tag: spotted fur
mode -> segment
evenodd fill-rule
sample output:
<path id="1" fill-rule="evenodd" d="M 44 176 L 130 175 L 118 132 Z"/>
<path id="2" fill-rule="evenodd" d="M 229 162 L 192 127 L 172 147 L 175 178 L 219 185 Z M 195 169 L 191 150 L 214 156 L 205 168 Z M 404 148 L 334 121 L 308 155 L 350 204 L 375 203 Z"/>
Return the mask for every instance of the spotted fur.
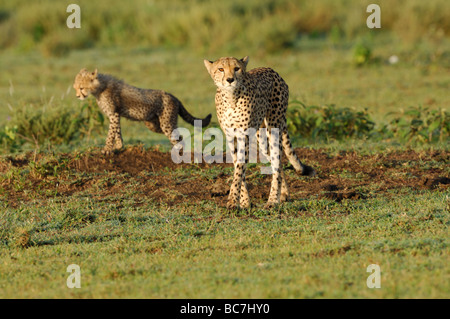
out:
<path id="1" fill-rule="evenodd" d="M 76 76 L 73 87 L 76 91 L 76 96 L 82 100 L 91 94 L 95 97 L 100 108 L 109 118 L 110 124 L 105 146 L 102 152 L 108 154 L 115 149 L 119 149 L 123 147 L 123 143 L 120 124 L 120 116 L 135 121 L 143 121 L 150 130 L 157 133 L 161 133 L 167 136 L 173 145 L 179 143 L 171 137 L 173 130 L 177 128 L 177 120 L 179 115 L 189 124 L 194 125 L 194 120 L 198 120 L 189 113 L 178 99 L 171 94 L 161 90 L 143 89 L 129 85 L 109 75 L 98 73 L 97 70 L 90 72 L 83 68 Z M 204 127 L 208 125 L 211 118 L 211 114 L 201 121 Z"/>
<path id="2" fill-rule="evenodd" d="M 203 61 L 217 88 L 215 99 L 218 121 L 224 133 L 228 128 L 237 131 L 251 128 L 258 130 L 262 127 L 266 127 L 269 139 L 270 149 L 270 161 L 273 169 L 272 182 L 268 201 L 265 207 L 270 208 L 289 199 L 288 187 L 281 164 L 281 156 L 284 152 L 293 167 L 304 175 L 315 175 L 314 170 L 310 167 L 302 164 L 296 155 L 292 147 L 287 129 L 286 118 L 286 112 L 288 104 L 289 92 L 288 86 L 278 73 L 270 68 L 257 68 L 247 72 L 248 57 L 241 59 L 224 57 L 214 61 Z M 237 161 L 238 154 L 234 154 L 234 175 L 226 208 L 233 209 L 241 207 L 246 208 L 250 207 L 250 201 L 245 176 L 246 166 L 249 156 L 249 141 L 248 136 L 237 137 L 237 140 L 245 140 L 245 162 Z M 271 128 L 278 128 L 282 143 L 271 143 L 270 132 Z M 278 148 L 278 152 L 274 148 Z"/>

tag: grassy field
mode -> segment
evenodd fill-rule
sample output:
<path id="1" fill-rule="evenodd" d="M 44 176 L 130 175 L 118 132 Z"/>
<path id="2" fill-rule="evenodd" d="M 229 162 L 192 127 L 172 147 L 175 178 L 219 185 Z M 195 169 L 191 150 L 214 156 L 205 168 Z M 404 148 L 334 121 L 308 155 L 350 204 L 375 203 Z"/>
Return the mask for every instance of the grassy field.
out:
<path id="1" fill-rule="evenodd" d="M 447 298 L 448 294 L 448 231 L 450 202 L 447 184 L 449 152 L 394 152 L 363 156 L 352 152 L 338 155 L 319 150 L 297 150 L 319 172 L 316 178 L 302 178 L 287 170 L 293 200 L 278 209 L 267 211 L 261 209 L 267 198 L 269 178 L 253 174 L 257 168 L 250 169 L 249 186 L 254 206 L 250 211 L 229 212 L 224 208 L 228 186 L 226 180 L 231 171 L 231 164 L 172 164 L 167 153 L 139 148 L 127 148 L 123 153 L 104 159 L 93 153 L 39 156 L 3 161 L 2 189 L 8 200 L 2 201 L 1 247 L 2 261 L 0 268 L 1 297 L 50 298 L 58 297 L 109 298 L 129 297 L 140 298 Z M 80 265 L 82 274 L 82 289 L 68 289 L 66 285 L 66 267 L 71 264 Z M 370 289 L 366 287 L 367 266 L 377 263 L 381 268 L 382 289 Z"/>
<path id="2" fill-rule="evenodd" d="M 213 122 L 217 123 L 214 104 L 214 86 L 203 64 L 203 58 L 215 59 L 217 55 L 202 56 L 183 50 L 154 50 L 90 49 L 85 51 L 73 52 L 69 57 L 59 58 L 43 59 L 31 54 L 17 56 L 6 53 L 0 61 L 2 71 L 2 107 L 0 111 L 4 124 L 11 126 L 15 124 L 9 120 L 19 110 L 54 113 L 63 110 L 79 110 L 83 104 L 76 99 L 72 85 L 74 77 L 83 66 L 92 69 L 97 68 L 102 72 L 113 74 L 136 86 L 163 89 L 176 95 L 195 116 L 202 117 L 213 113 Z M 291 100 L 299 100 L 310 105 L 334 104 L 359 110 L 367 109 L 375 121 L 381 124 L 389 122 L 390 118 L 388 113 L 404 110 L 411 106 L 423 106 L 432 109 L 448 109 L 450 99 L 447 93 L 449 85 L 448 68 L 445 60 L 422 65 L 409 59 L 393 66 L 385 62 L 395 51 L 382 44 L 374 49 L 374 54 L 384 61 L 361 68 L 355 67 L 352 62 L 352 49 L 331 49 L 325 41 L 318 41 L 323 50 L 296 51 L 262 57 L 250 57 L 249 68 L 270 65 L 279 72 L 290 86 Z M 143 143 L 148 147 L 156 142 L 169 145 L 168 141 L 162 136 L 151 133 L 143 125 L 123 120 L 123 136 L 126 143 Z M 180 120 L 180 125 L 192 129 L 189 125 Z M 101 145 L 105 141 L 101 139 L 95 145 Z M 33 145 L 27 149 L 35 149 Z"/>
<path id="3" fill-rule="evenodd" d="M 250 165 L 248 180 L 253 207 L 248 211 L 230 212 L 225 209 L 232 164 L 174 164 L 170 157 L 170 144 L 164 136 L 149 132 L 143 124 L 122 120 L 125 149 L 107 157 L 99 153 L 106 139 L 107 119 L 80 137 L 58 142 L 48 139 L 38 143 L 31 135 L 21 136 L 10 130 L 27 122 L 35 113 L 52 120 L 60 114 L 78 114 L 86 104 L 77 100 L 72 85 L 75 74 L 84 67 L 112 74 L 135 86 L 167 90 L 177 96 L 195 116 L 203 117 L 212 112 L 214 125 L 217 121 L 214 104 L 215 88 L 203 64 L 203 59 L 250 55 L 249 68 L 271 66 L 289 83 L 292 107 L 299 101 L 307 105 L 347 107 L 355 111 L 368 110 L 377 131 L 410 106 L 449 112 L 450 56 L 448 1 L 405 1 L 399 6 L 382 0 L 382 30 L 369 30 L 365 25 L 367 3 L 336 1 L 256 1 L 238 2 L 195 1 L 190 5 L 177 1 L 138 1 L 133 5 L 80 1 L 82 11 L 82 31 L 65 29 L 66 3 L 60 8 L 45 0 L 27 7 L 23 1 L 1 1 L 0 18 L 0 165 L 0 298 L 449 298 L 450 136 L 445 130 L 440 141 L 431 143 L 403 140 L 397 136 L 335 139 L 327 138 L 307 139 L 298 135 L 292 135 L 300 159 L 317 170 L 318 176 L 311 178 L 299 176 L 292 170 L 286 169 L 292 200 L 271 212 L 262 208 L 268 197 L 270 177 L 258 174 L 259 166 Z M 69 264 L 81 266 L 81 289 L 69 289 L 66 284 Z M 381 289 L 369 289 L 366 284 L 371 263 L 381 266 Z M 54 127 L 49 119 L 42 127 L 64 132 L 67 127 Z M 391 56 L 398 56 L 398 63 L 388 62 Z M 182 119 L 178 123 L 194 132 Z M 365 63 L 357 64 L 362 51 Z M 92 96 L 89 104 L 96 110 Z M 227 21 L 229 30 L 220 26 Z"/>

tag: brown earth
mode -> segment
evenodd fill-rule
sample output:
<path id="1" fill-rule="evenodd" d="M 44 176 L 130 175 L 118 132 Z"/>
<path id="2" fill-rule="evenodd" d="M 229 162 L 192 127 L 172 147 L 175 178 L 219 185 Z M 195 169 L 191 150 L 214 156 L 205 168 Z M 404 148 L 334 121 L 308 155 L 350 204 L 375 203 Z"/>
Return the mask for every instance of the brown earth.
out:
<path id="1" fill-rule="evenodd" d="M 128 190 L 127 196 L 134 196 L 142 201 L 151 200 L 169 205 L 185 202 L 196 203 L 203 201 L 214 201 L 220 206 L 225 206 L 232 173 L 232 164 L 203 163 L 195 164 L 185 163 L 177 164 L 172 161 L 170 153 L 156 150 L 149 150 L 136 146 L 108 156 L 96 151 L 79 154 L 61 154 L 52 157 L 48 155 L 30 153 L 15 157 L 5 157 L 0 160 L 0 196 L 5 197 L 11 205 L 18 206 L 36 197 L 71 196 L 81 192 L 88 193 L 99 198 L 119 195 Z M 449 168 L 450 151 L 427 151 L 417 152 L 412 150 L 389 152 L 373 155 L 361 155 L 354 152 L 342 152 L 337 155 L 330 155 L 326 150 L 297 148 L 296 153 L 305 164 L 315 167 L 318 176 L 312 178 L 299 176 L 285 160 L 287 178 L 292 199 L 321 198 L 328 198 L 339 202 L 345 199 L 354 200 L 362 200 L 384 194 L 395 194 L 399 191 L 448 189 L 450 184 Z M 259 174 L 260 165 L 254 165 L 247 170 L 247 180 L 251 197 L 254 202 L 267 200 L 270 187 L 271 176 Z M 11 174 L 12 168 L 16 168 L 16 174 Z"/>

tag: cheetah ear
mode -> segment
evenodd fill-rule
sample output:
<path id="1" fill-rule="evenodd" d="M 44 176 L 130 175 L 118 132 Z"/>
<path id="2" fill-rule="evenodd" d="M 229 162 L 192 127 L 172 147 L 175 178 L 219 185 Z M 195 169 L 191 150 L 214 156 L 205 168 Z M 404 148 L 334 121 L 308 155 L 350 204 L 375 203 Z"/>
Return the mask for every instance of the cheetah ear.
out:
<path id="1" fill-rule="evenodd" d="M 213 64 L 213 61 L 210 61 L 205 59 L 204 62 L 204 64 L 208 72 L 211 73 L 211 68 Z"/>
<path id="2" fill-rule="evenodd" d="M 95 78 L 97 78 L 98 73 L 98 69 L 96 68 L 94 72 L 92 73 L 92 77 Z"/>
<path id="3" fill-rule="evenodd" d="M 249 56 L 246 56 L 240 60 L 243 64 L 244 63 L 245 66 L 247 66 L 249 60 Z"/>

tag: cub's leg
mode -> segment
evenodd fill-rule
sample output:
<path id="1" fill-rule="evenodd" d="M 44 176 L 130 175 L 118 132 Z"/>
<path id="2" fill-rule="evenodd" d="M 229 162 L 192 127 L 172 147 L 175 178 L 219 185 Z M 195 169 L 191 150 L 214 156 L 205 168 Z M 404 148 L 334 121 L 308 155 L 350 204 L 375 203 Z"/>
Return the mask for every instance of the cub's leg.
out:
<path id="1" fill-rule="evenodd" d="M 177 129 L 178 111 L 178 106 L 174 103 L 172 99 L 168 98 L 164 102 L 164 107 L 161 113 L 158 118 L 160 124 L 160 128 L 162 132 L 165 136 L 169 138 L 170 142 L 175 146 L 178 142 L 178 141 L 172 138 L 172 134 L 173 130 Z"/>
<path id="2" fill-rule="evenodd" d="M 156 118 L 151 121 L 146 121 L 144 122 L 147 128 L 152 131 L 156 133 L 160 133 L 162 134 L 163 132 L 160 126 L 159 120 L 160 119 Z"/>
<path id="3" fill-rule="evenodd" d="M 114 149 L 119 149 L 123 147 L 123 142 L 121 132 L 120 122 L 120 118 L 119 113 L 112 113 L 109 117 L 109 121 L 110 121 L 108 133 L 104 149 L 103 148 L 102 153 L 106 154 L 110 154 Z"/>
<path id="4" fill-rule="evenodd" d="M 114 149 L 118 150 L 122 149 L 123 145 L 123 140 L 121 132 L 120 122 L 119 123 L 118 130 L 116 132 L 114 147 Z M 120 121 L 120 117 L 119 120 Z"/>

